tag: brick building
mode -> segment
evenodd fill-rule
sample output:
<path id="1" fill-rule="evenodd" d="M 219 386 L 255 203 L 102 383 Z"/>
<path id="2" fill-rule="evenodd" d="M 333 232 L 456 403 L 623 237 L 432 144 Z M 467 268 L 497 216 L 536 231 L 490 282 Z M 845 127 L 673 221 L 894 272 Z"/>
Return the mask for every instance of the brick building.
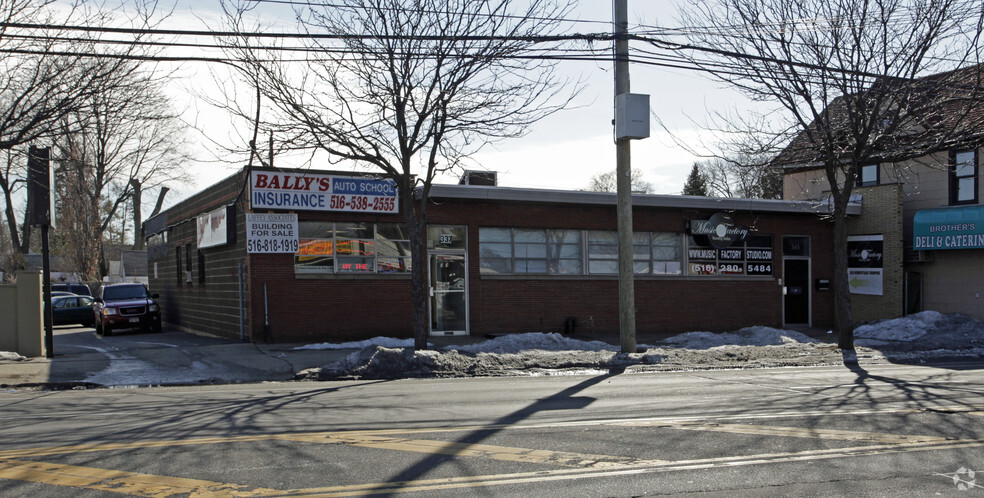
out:
<path id="1" fill-rule="evenodd" d="M 190 331 L 259 342 L 303 342 L 360 340 L 376 336 L 411 337 L 410 262 L 409 242 L 394 190 L 389 182 L 324 171 L 255 169 L 238 172 L 146 222 L 151 289 L 160 294 L 164 321 L 170 326 Z M 489 334 L 571 329 L 618 336 L 618 298 L 615 193 L 499 188 L 487 176 L 466 178 L 460 185 L 434 185 L 428 203 L 427 255 L 431 334 Z M 826 205 L 810 202 L 649 195 L 633 195 L 634 212 L 637 332 L 728 331 L 751 325 L 782 327 L 828 327 L 832 322 L 833 299 L 826 285 L 832 277 L 831 225 L 822 218 Z"/>

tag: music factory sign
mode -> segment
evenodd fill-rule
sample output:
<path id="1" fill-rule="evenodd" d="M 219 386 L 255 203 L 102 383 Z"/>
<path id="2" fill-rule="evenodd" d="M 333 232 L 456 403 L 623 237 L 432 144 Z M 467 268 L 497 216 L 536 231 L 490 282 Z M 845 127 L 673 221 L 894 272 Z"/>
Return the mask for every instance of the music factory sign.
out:
<path id="1" fill-rule="evenodd" d="M 748 236 L 749 232 L 749 228 L 736 226 L 731 216 L 724 213 L 719 212 L 714 214 L 707 220 L 690 220 L 690 235 L 701 236 L 706 237 L 710 245 L 719 249 L 724 249 L 729 247 L 736 242 L 744 241 Z"/>

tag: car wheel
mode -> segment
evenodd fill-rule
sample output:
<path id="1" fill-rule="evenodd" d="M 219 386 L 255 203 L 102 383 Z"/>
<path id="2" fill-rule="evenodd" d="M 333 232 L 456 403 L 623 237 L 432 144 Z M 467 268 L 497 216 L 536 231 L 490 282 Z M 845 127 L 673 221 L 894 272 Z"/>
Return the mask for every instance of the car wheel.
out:
<path id="1" fill-rule="evenodd" d="M 111 327 L 104 325 L 101 327 L 102 333 L 102 334 L 105 338 L 112 335 Z"/>
<path id="2" fill-rule="evenodd" d="M 161 333 L 162 331 L 162 326 L 160 320 L 157 320 L 153 322 L 152 321 L 151 330 L 154 333 Z"/>

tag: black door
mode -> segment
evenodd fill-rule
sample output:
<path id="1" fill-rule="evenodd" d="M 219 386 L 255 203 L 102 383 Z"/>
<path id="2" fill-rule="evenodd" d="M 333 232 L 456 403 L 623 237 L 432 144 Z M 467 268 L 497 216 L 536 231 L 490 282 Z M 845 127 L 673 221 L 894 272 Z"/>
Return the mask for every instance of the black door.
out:
<path id="1" fill-rule="evenodd" d="M 784 286 L 784 324 L 789 325 L 809 325 L 809 307 L 810 297 L 809 274 L 809 260 L 803 259 L 785 259 L 783 272 Z"/>

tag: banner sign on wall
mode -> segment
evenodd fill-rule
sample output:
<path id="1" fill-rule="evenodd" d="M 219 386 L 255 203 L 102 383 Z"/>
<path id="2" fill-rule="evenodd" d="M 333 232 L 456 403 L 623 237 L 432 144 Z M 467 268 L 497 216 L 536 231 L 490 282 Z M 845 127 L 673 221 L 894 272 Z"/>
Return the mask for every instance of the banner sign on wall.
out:
<path id="1" fill-rule="evenodd" d="M 377 213 L 395 213 L 399 211 L 396 186 L 392 180 L 342 176 L 312 173 L 298 173 L 263 171 L 253 171 L 251 175 L 251 208 L 257 209 L 332 211 L 366 212 Z"/>
<path id="2" fill-rule="evenodd" d="M 232 210 L 226 206 L 213 211 L 199 215 L 196 220 L 197 238 L 197 248 L 200 249 L 225 245 L 231 241 L 229 234 L 232 226 L 229 222 L 229 217 Z"/>
<path id="3" fill-rule="evenodd" d="M 297 253 L 299 249 L 298 215 L 294 213 L 288 214 L 270 214 L 246 213 L 246 244 L 248 253 Z"/>
<path id="4" fill-rule="evenodd" d="M 849 289 L 852 294 L 883 295 L 883 235 L 848 236 L 848 271 Z"/>

